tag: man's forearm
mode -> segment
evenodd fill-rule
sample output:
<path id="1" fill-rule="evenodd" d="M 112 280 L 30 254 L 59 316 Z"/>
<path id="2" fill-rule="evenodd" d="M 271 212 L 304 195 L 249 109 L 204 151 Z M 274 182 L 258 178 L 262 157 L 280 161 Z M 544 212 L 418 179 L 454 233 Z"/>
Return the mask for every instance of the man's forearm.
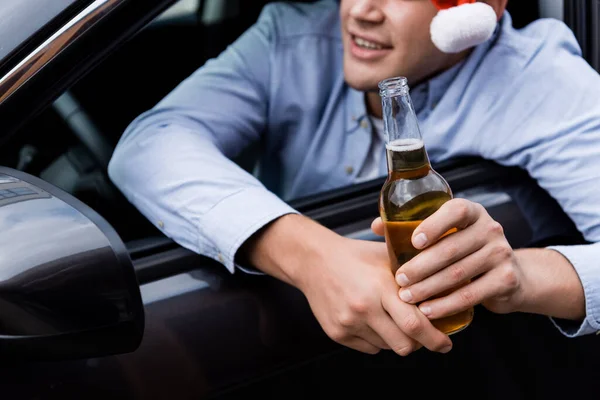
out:
<path id="1" fill-rule="evenodd" d="M 256 268 L 267 274 L 294 286 L 299 286 L 303 276 L 320 255 L 325 243 L 338 240 L 339 236 L 333 232 L 304 216 L 295 214 L 288 214 L 277 219 L 266 226 L 251 237 L 240 249 L 240 257 Z"/>
<path id="2" fill-rule="evenodd" d="M 571 264 L 562 254 L 550 249 L 522 249 L 514 251 L 524 274 L 524 286 L 523 301 L 518 311 L 540 314 L 562 319 L 581 320 L 585 317 L 585 299 L 582 285 L 577 273 Z"/>

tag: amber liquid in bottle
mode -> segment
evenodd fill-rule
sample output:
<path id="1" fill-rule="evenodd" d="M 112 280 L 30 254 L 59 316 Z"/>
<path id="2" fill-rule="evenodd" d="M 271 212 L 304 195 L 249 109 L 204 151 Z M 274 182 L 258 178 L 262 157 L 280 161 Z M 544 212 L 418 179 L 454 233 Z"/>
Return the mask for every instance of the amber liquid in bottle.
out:
<path id="1" fill-rule="evenodd" d="M 420 251 L 413 247 L 411 241 L 413 231 L 422 221 L 441 207 L 444 203 L 452 198 L 452 192 L 446 181 L 436 172 L 432 169 L 425 149 L 422 140 L 416 139 L 398 139 L 386 144 L 388 168 L 388 177 L 381 191 L 380 200 L 380 214 L 384 222 L 385 232 L 385 238 L 394 273 L 402 265 L 417 255 Z M 461 331 L 469 325 L 473 318 L 473 308 L 448 317 L 432 320 L 433 325 L 446 334 L 451 334 Z M 446 292 L 435 297 L 442 297 L 458 288 L 454 287 Z M 451 234 L 454 230 L 445 233 Z"/>

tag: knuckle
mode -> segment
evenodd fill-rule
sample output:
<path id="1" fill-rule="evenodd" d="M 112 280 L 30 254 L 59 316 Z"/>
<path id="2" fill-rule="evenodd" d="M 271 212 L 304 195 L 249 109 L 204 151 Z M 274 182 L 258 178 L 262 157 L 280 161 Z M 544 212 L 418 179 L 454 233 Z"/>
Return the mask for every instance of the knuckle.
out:
<path id="1" fill-rule="evenodd" d="M 504 235 L 504 230 L 501 224 L 495 220 L 491 220 L 488 224 L 486 230 L 488 234 L 495 235 Z"/>
<path id="2" fill-rule="evenodd" d="M 460 300 L 463 306 L 465 307 L 474 306 L 475 300 L 475 296 L 474 294 L 471 290 L 465 289 L 459 291 Z"/>
<path id="3" fill-rule="evenodd" d="M 453 212 L 454 212 L 456 216 L 460 219 L 464 219 L 468 216 L 469 212 L 469 206 L 468 204 L 465 200 L 459 199 L 455 202 Z"/>
<path id="4" fill-rule="evenodd" d="M 348 328 L 354 327 L 358 322 L 358 317 L 355 313 L 351 312 L 346 312 L 339 315 L 338 320 L 340 326 L 347 329 Z"/>
<path id="5" fill-rule="evenodd" d="M 483 205 L 479 203 L 475 203 L 475 206 L 477 210 L 478 210 L 480 214 L 483 213 L 487 214 L 487 210 Z"/>
<path id="6" fill-rule="evenodd" d="M 416 350 L 414 345 L 410 343 L 409 344 L 405 344 L 399 345 L 393 348 L 393 351 L 397 354 L 404 357 L 407 356 Z"/>
<path id="7" fill-rule="evenodd" d="M 346 330 L 345 330 L 341 327 L 332 327 L 328 329 L 327 328 L 326 332 L 329 337 L 334 341 L 338 343 L 342 343 L 345 342 L 348 337 Z"/>
<path id="8" fill-rule="evenodd" d="M 509 245 L 503 244 L 494 247 L 492 253 L 493 251 L 493 256 L 496 260 L 503 261 L 507 260 L 511 258 L 513 253 L 512 249 Z"/>
<path id="9" fill-rule="evenodd" d="M 519 284 L 518 276 L 514 268 L 510 265 L 508 266 L 502 267 L 501 272 L 501 281 L 504 287 L 508 289 L 512 290 L 517 288 Z"/>
<path id="10" fill-rule="evenodd" d="M 459 252 L 459 248 L 455 245 L 447 245 L 443 248 L 442 253 L 444 258 L 447 259 L 453 259 L 457 256 Z"/>
<path id="11" fill-rule="evenodd" d="M 417 336 L 422 333 L 424 327 L 421 321 L 414 312 L 409 312 L 404 318 L 402 326 L 404 332 L 405 332 L 412 337 Z"/>
<path id="12" fill-rule="evenodd" d="M 460 265 L 454 264 L 449 268 L 449 272 L 451 277 L 452 282 L 456 283 L 461 282 L 465 279 L 467 275 L 466 271 L 464 267 Z"/>
<path id="13" fill-rule="evenodd" d="M 353 315 L 352 318 L 356 318 L 355 314 L 361 314 L 359 315 L 365 314 L 369 311 L 371 300 L 367 298 L 356 298 L 349 303 L 349 307 Z"/>

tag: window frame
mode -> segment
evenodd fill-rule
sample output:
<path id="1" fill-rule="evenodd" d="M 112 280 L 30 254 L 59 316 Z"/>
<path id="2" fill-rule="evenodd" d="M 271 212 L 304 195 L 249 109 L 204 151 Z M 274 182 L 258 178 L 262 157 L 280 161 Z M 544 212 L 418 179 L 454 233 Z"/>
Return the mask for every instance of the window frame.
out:
<path id="1" fill-rule="evenodd" d="M 32 19 L 31 13 L 22 12 L 18 13 L 6 11 L 5 17 L 8 17 L 15 22 L 11 25 L 0 25 L 0 37 L 7 36 L 25 36 L 19 42 L 0 51 L 0 76 L 4 75 L 18 63 L 24 56 L 32 51 L 57 30 L 94 0 L 62 0 L 70 3 L 61 9 L 56 9 L 56 2 L 53 0 L 25 0 L 36 4 L 35 5 L 36 12 L 42 10 L 36 17 L 41 23 L 33 26 L 29 26 L 21 22 Z M 22 2 L 23 0 L 12 0 L 8 5 Z M 47 7 L 54 4 L 55 8 Z M 10 29 L 19 26 L 19 29 Z"/>
<path id="2" fill-rule="evenodd" d="M 11 59 L 12 68 L 8 71 L 0 70 L 0 143 L 0 147 L 30 119 L 36 116 L 79 79 L 89 72 L 106 56 L 150 22 L 177 0 L 88 0 L 88 6 L 57 28 L 40 44 L 28 53 L 21 51 Z M 90 11 L 90 4 L 98 3 L 100 8 Z M 20 79 L 27 70 L 30 75 L 25 79 Z M 45 55 L 43 59 L 30 58 L 41 55 Z"/>

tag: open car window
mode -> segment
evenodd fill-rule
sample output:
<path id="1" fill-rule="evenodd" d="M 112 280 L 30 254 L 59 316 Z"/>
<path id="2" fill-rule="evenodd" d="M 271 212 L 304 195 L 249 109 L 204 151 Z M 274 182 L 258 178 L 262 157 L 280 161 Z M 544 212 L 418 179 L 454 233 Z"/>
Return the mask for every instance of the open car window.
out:
<path id="1" fill-rule="evenodd" d="M 28 172 L 74 195 L 104 216 L 126 242 L 141 241 L 162 236 L 160 232 L 130 204 L 108 178 L 105 167 L 106 162 L 124 130 L 133 119 L 153 106 L 181 82 L 208 60 L 217 56 L 255 21 L 267 1 L 248 2 L 236 0 L 182 0 L 177 2 L 120 47 L 113 51 L 59 98 L 54 104 L 25 125 L 10 143 L 0 149 L 0 164 Z M 379 179 L 345 188 L 341 197 L 338 192 L 316 194 L 307 198 L 291 198 L 292 205 L 303 212 L 316 207 L 314 202 L 335 208 L 344 200 L 364 190 L 370 197 L 383 183 Z M 511 2 L 513 15 L 518 16 L 521 26 L 541 16 L 536 2 L 525 3 Z M 236 161 L 249 172 L 255 172 L 255 161 L 260 149 L 250 146 Z M 60 0 L 65 6 L 76 3 L 71 0 Z M 369 204 L 376 204 L 376 199 L 369 197 Z"/>

